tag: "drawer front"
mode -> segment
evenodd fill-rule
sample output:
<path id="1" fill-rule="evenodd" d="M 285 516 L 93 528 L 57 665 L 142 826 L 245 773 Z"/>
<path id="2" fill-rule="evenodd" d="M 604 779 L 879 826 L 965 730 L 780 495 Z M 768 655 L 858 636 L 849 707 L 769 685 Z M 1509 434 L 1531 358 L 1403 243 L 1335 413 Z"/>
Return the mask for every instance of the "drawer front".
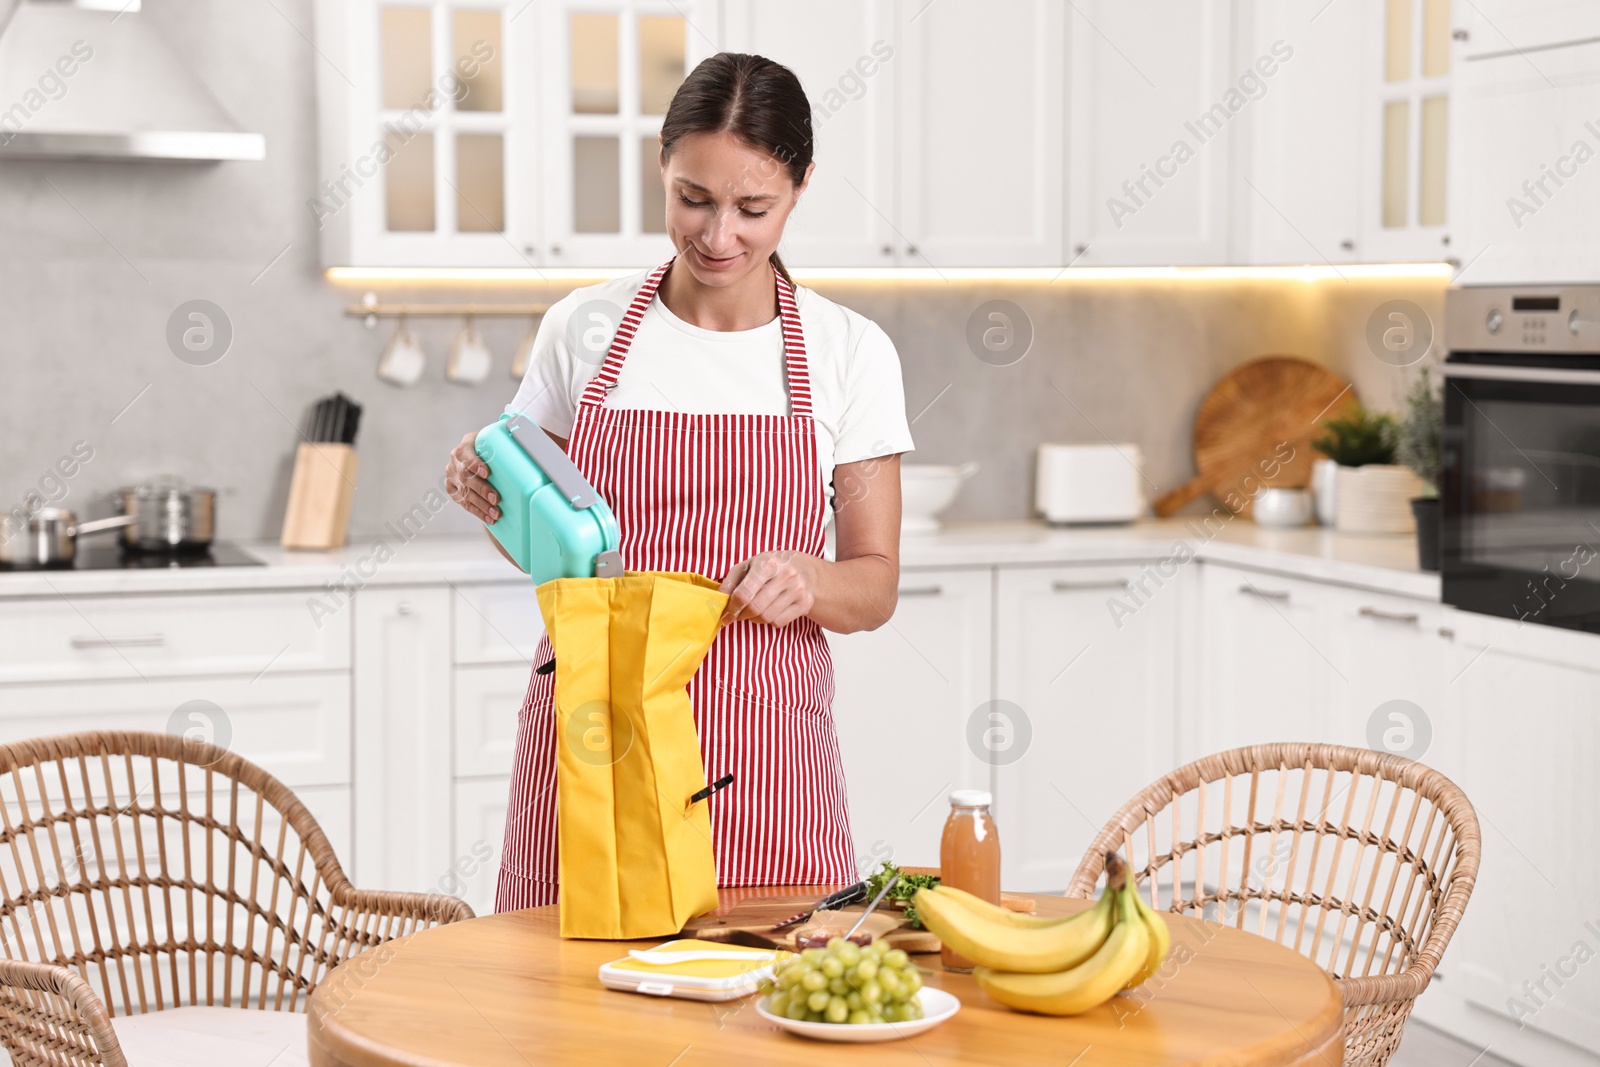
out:
<path id="1" fill-rule="evenodd" d="M 456 586 L 454 601 L 454 661 L 458 664 L 521 664 L 530 667 L 545 630 L 533 583 L 525 581 Z"/>
<path id="2" fill-rule="evenodd" d="M 454 775 L 459 778 L 471 778 L 489 775 L 509 775 L 512 771 L 519 714 L 530 683 L 530 669 L 521 663 L 507 666 L 458 667 L 454 673 Z"/>
<path id="3" fill-rule="evenodd" d="M 351 784 L 351 698 L 349 674 L 283 675 L 269 673 L 253 681 L 247 678 L 203 678 L 0 687 L 0 744 L 42 736 L 93 730 L 169 732 L 197 737 L 219 744 L 257 764 L 290 787 Z"/>
<path id="4" fill-rule="evenodd" d="M 350 611 L 324 611 L 304 592 L 276 592 L 159 596 L 93 597 L 0 601 L 0 683 L 97 679 L 141 681 L 161 677 L 218 674 L 261 675 L 281 672 L 348 668 L 350 661 Z"/>

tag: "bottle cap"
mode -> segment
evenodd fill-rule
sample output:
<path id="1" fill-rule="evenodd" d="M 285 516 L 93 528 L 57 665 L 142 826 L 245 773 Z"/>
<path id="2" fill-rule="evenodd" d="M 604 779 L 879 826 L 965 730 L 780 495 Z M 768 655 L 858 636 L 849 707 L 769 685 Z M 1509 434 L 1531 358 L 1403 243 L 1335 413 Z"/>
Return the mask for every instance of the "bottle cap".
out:
<path id="1" fill-rule="evenodd" d="M 989 791 L 974 789 L 955 789 L 949 795 L 949 802 L 954 807 L 988 807 L 992 802 L 992 795 Z"/>

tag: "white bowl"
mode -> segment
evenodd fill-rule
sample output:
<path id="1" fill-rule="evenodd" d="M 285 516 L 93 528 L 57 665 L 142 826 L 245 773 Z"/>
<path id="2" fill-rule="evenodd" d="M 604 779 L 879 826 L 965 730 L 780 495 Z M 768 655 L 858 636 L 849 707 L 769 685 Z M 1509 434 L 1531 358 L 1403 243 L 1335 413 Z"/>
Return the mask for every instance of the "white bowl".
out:
<path id="1" fill-rule="evenodd" d="M 801 1036 L 818 1040 L 849 1043 L 871 1043 L 907 1038 L 921 1034 L 949 1019 L 960 1010 L 961 1003 L 955 996 L 942 990 L 924 986 L 919 992 L 925 1018 L 909 1022 L 854 1025 L 797 1021 L 771 1013 L 765 1006 L 763 997 L 758 997 L 756 1007 L 759 1015 L 784 1029 Z"/>
<path id="2" fill-rule="evenodd" d="M 1258 525 L 1276 528 L 1292 528 L 1307 525 L 1313 513 L 1313 504 L 1310 492 L 1303 488 L 1277 487 L 1265 487 L 1260 490 L 1253 501 L 1253 518 Z"/>
<path id="3" fill-rule="evenodd" d="M 927 532 L 938 529 L 937 515 L 950 505 L 963 481 L 978 470 L 977 463 L 968 463 L 957 466 L 906 464 L 901 465 L 902 489 L 902 532 Z"/>

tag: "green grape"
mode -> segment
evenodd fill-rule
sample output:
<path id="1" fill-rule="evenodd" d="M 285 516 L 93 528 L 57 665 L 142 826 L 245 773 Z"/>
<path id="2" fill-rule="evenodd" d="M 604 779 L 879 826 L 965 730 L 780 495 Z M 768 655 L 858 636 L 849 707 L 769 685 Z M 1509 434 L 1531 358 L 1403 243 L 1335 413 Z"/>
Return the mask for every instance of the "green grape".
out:
<path id="1" fill-rule="evenodd" d="M 860 1009 L 852 1011 L 848 1017 L 848 1023 L 852 1025 L 862 1025 L 869 1024 L 873 1021 L 870 1015 L 867 1011 Z"/>
<path id="2" fill-rule="evenodd" d="M 921 971 L 915 968 L 911 968 L 904 973 L 904 989 L 907 996 L 915 995 L 922 986 L 923 982 Z"/>
<path id="3" fill-rule="evenodd" d="M 879 972 L 876 981 L 881 988 L 886 999 L 894 1000 L 899 998 L 902 988 L 901 980 L 893 969 L 884 969 Z"/>
<path id="4" fill-rule="evenodd" d="M 806 1015 L 805 1021 L 813 1023 L 821 1023 L 826 1021 L 822 1013 L 814 1011 L 810 1011 Z"/>
<path id="5" fill-rule="evenodd" d="M 791 1002 L 786 1008 L 784 1012 L 785 1017 L 794 1021 L 804 1021 L 807 1014 L 807 1009 L 804 1003 L 797 1003 Z"/>
<path id="6" fill-rule="evenodd" d="M 883 1006 L 882 1011 L 882 1017 L 885 1022 L 893 1023 L 903 1021 L 902 1009 L 900 1005 L 891 1003 Z"/>
<path id="7" fill-rule="evenodd" d="M 865 1003 L 858 991 L 853 991 L 846 995 L 847 1006 L 853 1011 L 860 1010 L 865 1007 Z"/>
<path id="8" fill-rule="evenodd" d="M 787 990 L 795 986 L 800 979 L 803 973 L 801 968 L 791 964 L 776 974 L 776 984 L 779 989 Z"/>
<path id="9" fill-rule="evenodd" d="M 807 1002 L 807 1007 L 814 1012 L 822 1012 L 828 1005 L 832 999 L 829 993 L 825 990 L 810 992 Z"/>
<path id="10" fill-rule="evenodd" d="M 829 982 L 829 989 L 831 993 L 841 997 L 846 995 L 850 992 L 851 987 L 847 981 L 842 977 L 832 978 Z"/>
<path id="11" fill-rule="evenodd" d="M 831 996 L 824 1011 L 827 1021 L 831 1023 L 843 1023 L 847 1020 L 850 1010 L 849 1005 L 843 996 Z"/>
<path id="12" fill-rule="evenodd" d="M 835 955 L 824 960 L 821 966 L 822 973 L 831 979 L 836 979 L 841 977 L 845 971 L 845 967 L 841 960 Z"/>
<path id="13" fill-rule="evenodd" d="M 813 992 L 826 989 L 828 984 L 828 977 L 819 970 L 809 970 L 802 976 L 800 984 L 806 991 Z"/>
<path id="14" fill-rule="evenodd" d="M 843 942 L 835 951 L 836 956 L 843 966 L 847 968 L 857 965 L 862 958 L 862 949 L 852 942 Z"/>
<path id="15" fill-rule="evenodd" d="M 903 1018 L 907 1021 L 919 1020 L 924 1018 L 924 1012 L 919 999 L 913 999 L 906 1002 L 902 1007 L 902 1012 Z"/>
<path id="16" fill-rule="evenodd" d="M 885 953 L 881 962 L 886 965 L 896 968 L 903 968 L 907 966 L 909 962 L 909 956 L 904 950 L 898 949 L 893 949 Z"/>
<path id="17" fill-rule="evenodd" d="M 878 960 L 870 956 L 861 960 L 855 967 L 855 975 L 858 981 L 864 982 L 872 979 L 877 975 L 879 968 Z"/>
<path id="18" fill-rule="evenodd" d="M 883 990 L 876 980 L 868 980 L 862 986 L 859 992 L 862 1000 L 865 1004 L 871 1005 L 880 1003 L 883 998 Z"/>

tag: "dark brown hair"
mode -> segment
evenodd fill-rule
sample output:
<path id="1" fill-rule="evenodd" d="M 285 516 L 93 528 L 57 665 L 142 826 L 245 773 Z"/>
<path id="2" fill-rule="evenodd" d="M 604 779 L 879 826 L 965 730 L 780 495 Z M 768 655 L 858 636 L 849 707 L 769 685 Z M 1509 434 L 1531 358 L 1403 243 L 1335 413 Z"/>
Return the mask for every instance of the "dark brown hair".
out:
<path id="1" fill-rule="evenodd" d="M 803 180 L 813 157 L 813 136 L 810 104 L 797 77 L 789 68 L 759 55 L 723 52 L 702 60 L 677 89 L 661 127 L 663 163 L 669 157 L 677 140 L 692 134 L 727 132 L 750 147 L 770 153 L 777 164 L 785 168 L 796 186 Z M 773 268 L 793 283 L 776 250 L 769 256 Z"/>

